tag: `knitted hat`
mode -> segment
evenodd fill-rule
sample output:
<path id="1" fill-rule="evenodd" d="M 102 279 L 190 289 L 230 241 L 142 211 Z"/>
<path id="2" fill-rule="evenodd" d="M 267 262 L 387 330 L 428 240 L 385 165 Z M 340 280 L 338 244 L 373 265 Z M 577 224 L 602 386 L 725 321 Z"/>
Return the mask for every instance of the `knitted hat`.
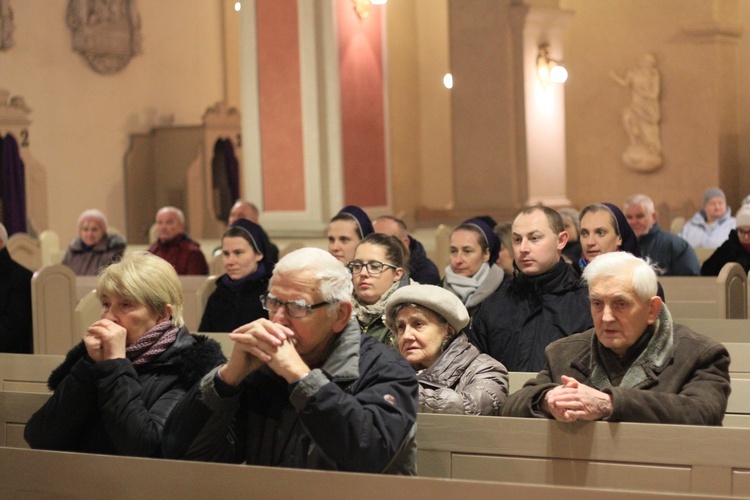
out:
<path id="1" fill-rule="evenodd" d="M 719 187 L 713 187 L 715 188 L 710 188 L 705 191 L 704 196 L 703 206 L 705 206 L 708 201 L 713 198 L 721 198 L 726 200 L 725 194 Z"/>
<path id="2" fill-rule="evenodd" d="M 96 209 L 88 209 L 81 213 L 78 219 L 78 228 L 80 232 L 82 225 L 84 221 L 89 220 L 93 221 L 101 228 L 103 233 L 107 234 L 107 220 L 105 215 L 100 211 Z"/>
<path id="3" fill-rule="evenodd" d="M 626 217 L 622 211 L 617 206 L 610 203 L 601 203 L 604 205 L 611 211 L 615 218 L 618 226 L 617 229 L 620 235 L 622 242 L 620 250 L 630 253 L 637 257 L 641 258 L 641 254 L 636 235 L 628 222 Z"/>
<path id="4" fill-rule="evenodd" d="M 461 225 L 471 225 L 477 228 L 483 234 L 488 247 L 490 255 L 488 264 L 491 266 L 496 262 L 499 255 L 501 242 L 491 226 L 485 221 L 484 216 L 465 220 Z"/>
<path id="5" fill-rule="evenodd" d="M 750 226 L 750 206 L 743 206 L 737 213 L 735 217 L 736 221 L 736 227 L 745 227 Z"/>
<path id="6" fill-rule="evenodd" d="M 415 284 L 402 287 L 396 290 L 387 301 L 385 311 L 386 322 L 390 330 L 394 328 L 396 319 L 394 311 L 399 304 L 408 303 L 414 303 L 432 311 L 446 320 L 454 329 L 458 333 L 469 324 L 469 316 L 466 308 L 458 297 L 453 293 L 444 288 L 433 285 L 426 285 Z"/>
<path id="7" fill-rule="evenodd" d="M 360 207 L 353 205 L 349 205 L 340 210 L 337 215 L 345 215 L 351 218 L 357 223 L 361 239 L 362 239 L 375 232 L 371 221 L 367 214 Z"/>
<path id="8" fill-rule="evenodd" d="M 265 261 L 267 254 L 267 237 L 265 232 L 260 225 L 246 219 L 241 218 L 234 221 L 229 227 L 231 228 L 236 227 L 243 230 L 243 237 L 253 246 L 257 253 L 259 253 L 263 255 L 261 262 Z"/>

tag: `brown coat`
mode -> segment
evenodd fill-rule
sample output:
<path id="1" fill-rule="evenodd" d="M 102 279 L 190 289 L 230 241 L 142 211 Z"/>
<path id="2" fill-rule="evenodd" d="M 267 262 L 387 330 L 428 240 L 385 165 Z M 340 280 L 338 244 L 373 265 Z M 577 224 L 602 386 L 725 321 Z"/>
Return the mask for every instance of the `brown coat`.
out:
<path id="1" fill-rule="evenodd" d="M 682 325 L 673 325 L 667 307 L 663 306 L 655 333 L 644 349 L 648 353 L 635 361 L 620 385 L 616 387 L 609 385 L 601 365 L 598 366 L 592 348 L 598 340 L 593 329 L 557 341 L 549 345 L 545 351 L 546 365 L 536 378 L 527 381 L 524 387 L 510 396 L 503 407 L 503 416 L 526 417 L 545 417 L 538 406 L 547 391 L 559 385 L 562 375 L 573 377 L 580 382 L 612 395 L 613 413 L 608 420 L 615 421 L 696 425 L 721 425 L 730 391 L 729 372 L 730 356 L 723 345 Z M 630 387 L 625 387 L 628 376 L 636 382 Z M 655 343 L 661 343 L 661 348 L 653 350 Z"/>

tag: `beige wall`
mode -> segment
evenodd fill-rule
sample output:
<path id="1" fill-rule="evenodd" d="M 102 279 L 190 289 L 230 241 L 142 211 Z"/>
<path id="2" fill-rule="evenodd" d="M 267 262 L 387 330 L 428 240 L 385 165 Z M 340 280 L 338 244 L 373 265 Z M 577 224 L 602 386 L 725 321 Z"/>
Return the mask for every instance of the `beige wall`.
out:
<path id="1" fill-rule="evenodd" d="M 738 20 L 737 9 L 741 7 L 747 15 L 747 2 L 732 0 L 627 0 L 563 0 L 560 5 L 576 13 L 567 30 L 565 56 L 570 75 L 566 88 L 568 168 L 568 193 L 574 204 L 581 206 L 592 202 L 605 201 L 621 204 L 626 196 L 635 192 L 646 192 L 657 204 L 664 203 L 678 210 L 688 201 L 701 202 L 703 189 L 713 185 L 722 185 L 735 209 L 740 196 L 739 177 L 738 118 L 747 115 L 747 98 L 741 108 L 737 100 L 738 64 L 748 61 L 747 41 L 730 34 Z M 653 173 L 640 173 L 627 169 L 619 158 L 628 143 L 621 122 L 622 109 L 630 102 L 630 91 L 619 86 L 609 76 L 610 70 L 621 74 L 636 65 L 645 53 L 655 53 L 661 73 L 662 136 L 664 167 Z M 713 30 L 718 35 L 691 34 L 683 30 L 701 27 Z"/>
<path id="2" fill-rule="evenodd" d="M 222 0 L 167 0 L 138 2 L 142 26 L 143 54 L 133 58 L 128 66 L 117 75 L 105 76 L 95 73 L 84 59 L 71 49 L 71 34 L 65 23 L 67 0 L 24 0 L 14 3 L 16 47 L 0 53 L 0 86 L 15 95 L 23 95 L 31 109 L 31 152 L 47 171 L 49 190 L 49 224 L 65 243 L 76 234 L 75 222 L 81 211 L 95 206 L 107 214 L 111 225 L 124 229 L 123 157 L 128 146 L 130 132 L 144 132 L 174 115 L 174 124 L 198 124 L 206 108 L 223 98 L 224 90 L 222 46 Z"/>

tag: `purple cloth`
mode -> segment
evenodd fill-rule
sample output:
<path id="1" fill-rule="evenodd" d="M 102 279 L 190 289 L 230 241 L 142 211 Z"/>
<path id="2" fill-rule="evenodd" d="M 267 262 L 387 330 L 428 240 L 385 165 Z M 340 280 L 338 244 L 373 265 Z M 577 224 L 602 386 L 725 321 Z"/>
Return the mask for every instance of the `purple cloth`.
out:
<path id="1" fill-rule="evenodd" d="M 20 157 L 18 144 L 13 136 L 9 134 L 2 139 L 2 157 L 1 161 L 2 189 L 0 193 L 3 209 L 3 221 L 9 236 L 19 232 L 26 232 L 27 228 L 26 223 L 25 173 L 24 165 Z"/>

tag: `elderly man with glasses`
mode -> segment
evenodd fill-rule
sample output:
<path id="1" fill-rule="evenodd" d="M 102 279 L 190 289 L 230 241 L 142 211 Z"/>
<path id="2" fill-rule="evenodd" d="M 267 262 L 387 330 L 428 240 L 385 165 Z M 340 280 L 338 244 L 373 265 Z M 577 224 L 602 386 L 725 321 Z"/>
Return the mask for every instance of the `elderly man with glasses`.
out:
<path id="1" fill-rule="evenodd" d="M 416 444 L 414 439 L 418 394 L 418 385 L 414 371 L 397 352 L 362 334 L 356 322 L 352 320 L 352 281 L 348 270 L 328 252 L 314 248 L 306 248 L 287 254 L 276 266 L 263 302 L 270 319 L 260 319 L 237 329 L 229 335 L 235 344 L 229 361 L 204 377 L 177 406 L 166 424 L 163 449 L 165 457 L 271 466 L 414 475 L 416 471 Z"/>

